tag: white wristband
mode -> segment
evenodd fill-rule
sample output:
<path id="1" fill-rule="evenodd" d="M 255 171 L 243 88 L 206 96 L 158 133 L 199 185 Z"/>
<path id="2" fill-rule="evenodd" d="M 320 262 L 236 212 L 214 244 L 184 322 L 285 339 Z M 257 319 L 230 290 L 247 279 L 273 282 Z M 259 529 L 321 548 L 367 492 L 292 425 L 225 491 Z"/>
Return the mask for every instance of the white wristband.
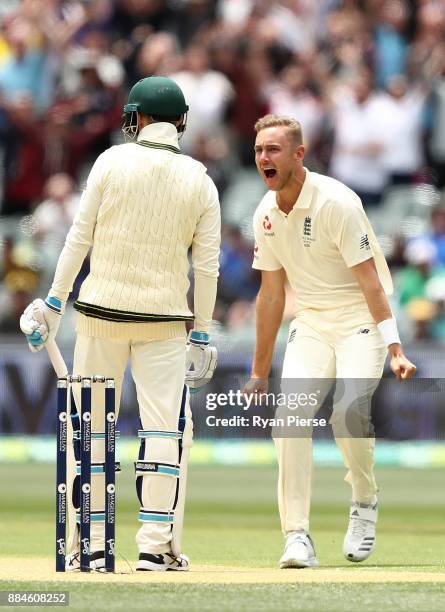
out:
<path id="1" fill-rule="evenodd" d="M 377 324 L 378 329 L 387 347 L 388 346 L 395 343 L 400 344 L 400 339 L 397 327 L 396 319 L 392 318 L 391 319 L 387 319 Z"/>

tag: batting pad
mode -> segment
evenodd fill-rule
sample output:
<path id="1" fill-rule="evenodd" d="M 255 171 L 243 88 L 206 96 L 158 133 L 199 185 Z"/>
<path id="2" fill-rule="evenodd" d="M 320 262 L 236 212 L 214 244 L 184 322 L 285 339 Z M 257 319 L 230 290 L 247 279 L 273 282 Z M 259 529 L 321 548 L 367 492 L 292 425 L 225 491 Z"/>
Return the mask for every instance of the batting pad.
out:
<path id="1" fill-rule="evenodd" d="M 174 503 L 176 488 L 176 481 L 179 476 L 178 449 L 178 442 L 182 437 L 182 432 L 152 431 L 139 430 L 139 436 L 141 440 L 139 458 L 135 464 L 136 488 L 141 508 L 139 520 L 143 521 L 148 520 L 152 522 L 158 514 L 172 512 Z M 153 516 L 150 512 L 153 508 Z M 163 519 L 158 519 L 163 523 Z"/>

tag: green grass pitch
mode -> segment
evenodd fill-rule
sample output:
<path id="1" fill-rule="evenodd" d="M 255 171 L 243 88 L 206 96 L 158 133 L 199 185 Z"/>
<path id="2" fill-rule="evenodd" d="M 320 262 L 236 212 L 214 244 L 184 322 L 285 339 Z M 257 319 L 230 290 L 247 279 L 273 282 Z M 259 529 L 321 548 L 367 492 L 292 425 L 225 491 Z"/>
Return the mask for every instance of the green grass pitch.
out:
<path id="1" fill-rule="evenodd" d="M 378 469 L 380 512 L 376 552 L 365 564 L 350 564 L 342 556 L 341 545 L 347 523 L 349 488 L 343 481 L 344 470 L 333 468 L 315 468 L 311 529 L 321 565 L 320 569 L 276 571 L 276 565 L 283 546 L 275 499 L 276 469 L 272 467 L 234 467 L 191 466 L 183 547 L 194 567 L 206 567 L 208 572 L 198 583 L 176 574 L 173 581 L 157 581 L 156 576 L 137 573 L 139 582 L 111 582 L 107 576 L 101 576 L 93 582 L 81 574 L 71 575 L 68 582 L 53 582 L 56 573 L 50 571 L 47 580 L 15 580 L 15 570 L 26 559 L 30 564 L 52 563 L 54 544 L 54 465 L 0 465 L 1 494 L 0 499 L 0 590 L 67 590 L 70 594 L 70 610 L 193 610 L 272 610 L 337 611 L 366 609 L 384 611 L 413 610 L 425 612 L 445 610 L 445 528 L 445 476 L 442 470 Z M 131 466 L 124 466 L 123 474 L 118 475 L 117 542 L 118 558 L 125 571 L 131 572 L 137 557 L 134 535 L 138 527 L 136 519 L 138 509 Z M 223 569 L 223 583 L 211 579 L 218 567 Z M 287 582 L 281 583 L 273 577 L 285 575 Z"/>

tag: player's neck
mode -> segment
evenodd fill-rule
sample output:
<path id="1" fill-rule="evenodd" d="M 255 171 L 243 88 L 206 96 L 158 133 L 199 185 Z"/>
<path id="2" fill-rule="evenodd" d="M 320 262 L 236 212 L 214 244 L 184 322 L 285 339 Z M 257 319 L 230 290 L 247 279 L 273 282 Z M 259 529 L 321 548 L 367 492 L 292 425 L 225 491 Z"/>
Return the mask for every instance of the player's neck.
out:
<path id="1" fill-rule="evenodd" d="M 301 171 L 297 172 L 290 184 L 285 187 L 281 190 L 277 192 L 276 197 L 277 204 L 280 210 L 286 214 L 290 213 L 297 201 L 302 189 L 306 175 L 305 169 L 301 167 Z"/>

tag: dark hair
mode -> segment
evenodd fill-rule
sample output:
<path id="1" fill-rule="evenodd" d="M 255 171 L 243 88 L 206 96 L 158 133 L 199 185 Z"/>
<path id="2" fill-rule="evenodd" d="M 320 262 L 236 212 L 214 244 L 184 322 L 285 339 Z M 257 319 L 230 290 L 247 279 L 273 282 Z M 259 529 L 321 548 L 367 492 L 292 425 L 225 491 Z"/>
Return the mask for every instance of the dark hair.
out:
<path id="1" fill-rule="evenodd" d="M 151 116 L 154 121 L 159 122 L 165 122 L 174 123 L 178 121 L 182 116 L 183 115 L 172 116 L 170 117 L 158 115 L 148 115 Z"/>

